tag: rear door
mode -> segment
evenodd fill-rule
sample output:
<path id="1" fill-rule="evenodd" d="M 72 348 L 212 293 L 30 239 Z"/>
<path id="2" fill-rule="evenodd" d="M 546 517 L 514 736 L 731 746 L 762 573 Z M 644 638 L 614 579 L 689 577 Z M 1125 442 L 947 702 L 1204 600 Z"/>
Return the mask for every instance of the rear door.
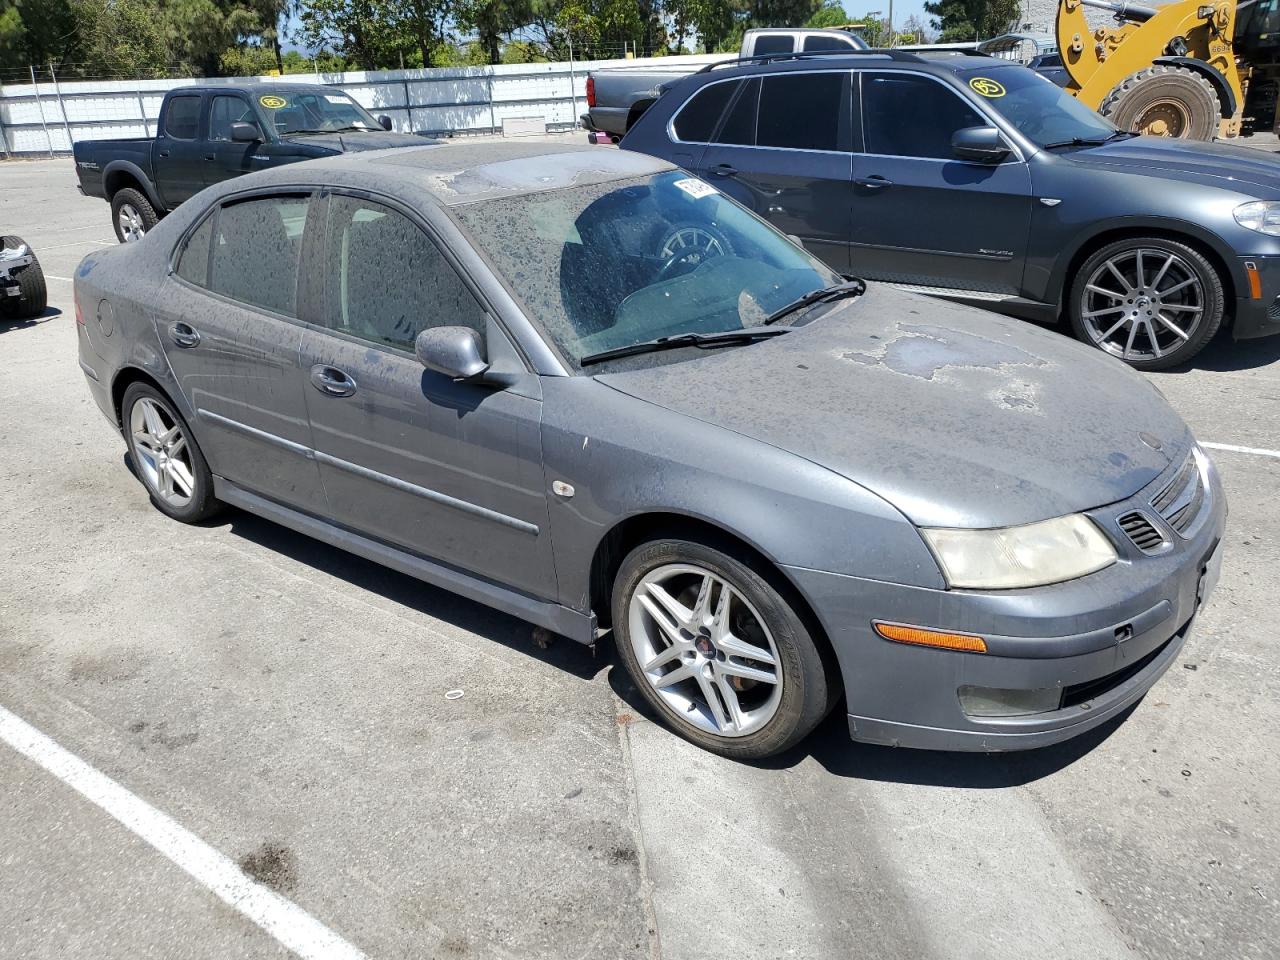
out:
<path id="1" fill-rule="evenodd" d="M 156 187 L 166 208 L 171 210 L 205 187 L 205 157 L 209 146 L 201 139 L 203 98 L 199 93 L 171 95 L 165 105 L 161 131 L 153 146 L 153 167 Z"/>
<path id="2" fill-rule="evenodd" d="M 498 354 L 519 356 L 433 237 L 408 213 L 379 199 L 336 193 L 329 198 L 323 247 L 316 275 L 325 278 L 321 323 L 306 330 L 301 347 L 302 370 L 310 377 L 305 393 L 319 466 L 334 520 L 359 532 L 545 598 L 556 597 L 540 439 L 542 407 L 539 379 L 522 368 L 505 387 L 466 383 L 424 369 L 413 353 L 417 333 L 431 326 L 469 326 L 484 336 L 490 361 Z"/>
<path id="3" fill-rule="evenodd" d="M 1019 294 L 1029 234 L 1032 200 L 1029 167 L 1014 149 L 1003 162 L 994 165 L 958 160 L 951 151 L 951 137 L 958 128 L 992 125 L 990 120 L 958 92 L 932 76 L 902 71 L 860 71 L 861 81 L 861 120 L 866 149 L 853 157 L 851 273 L 868 278 L 1005 295 Z"/>
<path id="4" fill-rule="evenodd" d="M 849 252 L 852 126 L 850 114 L 850 79 L 848 71 L 787 72 L 744 79 L 696 166 L 703 177 L 785 233 L 798 237 L 807 249 L 842 274 L 848 272 Z"/>
<path id="5" fill-rule="evenodd" d="M 170 366 L 196 416 L 200 440 L 214 473 L 257 493 L 305 511 L 322 515 L 327 505 L 316 464 L 309 454 L 311 443 L 298 352 L 302 329 L 298 321 L 298 266 L 311 199 L 305 192 L 250 196 L 215 209 L 187 239 L 155 314 L 157 332 Z"/>
<path id="6" fill-rule="evenodd" d="M 210 97 L 207 128 L 208 149 L 205 153 L 205 182 L 209 185 L 262 168 L 267 165 L 262 143 L 234 142 L 231 137 L 231 126 L 236 123 L 250 123 L 262 133 L 258 118 L 247 98 L 239 94 L 215 94 Z"/>

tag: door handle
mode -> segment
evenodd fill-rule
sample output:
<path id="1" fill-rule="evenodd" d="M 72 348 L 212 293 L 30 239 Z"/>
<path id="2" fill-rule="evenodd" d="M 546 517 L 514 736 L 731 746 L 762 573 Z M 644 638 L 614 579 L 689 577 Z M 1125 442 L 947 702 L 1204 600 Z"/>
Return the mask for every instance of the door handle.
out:
<path id="1" fill-rule="evenodd" d="M 736 168 L 729 164 L 722 163 L 715 166 L 710 172 L 714 175 L 722 177 L 730 177 L 735 176 L 738 172 Z"/>
<path id="2" fill-rule="evenodd" d="M 344 372 L 334 367 L 323 364 L 316 364 L 311 368 L 310 379 L 313 385 L 323 394 L 336 397 L 345 397 L 353 395 L 357 388 L 356 382 Z"/>
<path id="3" fill-rule="evenodd" d="M 168 158 L 170 155 L 169 151 L 165 150 L 159 152 L 158 156 L 162 158 Z"/>
<path id="4" fill-rule="evenodd" d="M 880 175 L 872 175 L 865 178 L 859 178 L 854 180 L 855 185 L 869 189 L 875 190 L 894 185 L 892 181 Z"/>
<path id="5" fill-rule="evenodd" d="M 215 154 L 206 154 L 202 157 L 207 161 L 213 161 L 217 158 Z"/>
<path id="6" fill-rule="evenodd" d="M 180 321 L 169 324 L 168 333 L 174 343 L 181 347 L 188 348 L 197 346 L 201 339 L 200 334 L 187 323 Z"/>

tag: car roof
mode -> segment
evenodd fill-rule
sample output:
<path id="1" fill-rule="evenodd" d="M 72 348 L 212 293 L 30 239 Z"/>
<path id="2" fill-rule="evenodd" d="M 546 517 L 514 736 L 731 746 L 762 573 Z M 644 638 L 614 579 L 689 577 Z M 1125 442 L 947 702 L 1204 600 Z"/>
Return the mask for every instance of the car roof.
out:
<path id="1" fill-rule="evenodd" d="M 244 187 L 307 183 L 372 189 L 409 186 L 415 194 L 445 206 L 509 197 L 646 176 L 676 169 L 672 163 L 648 155 L 601 146 L 530 141 L 520 142 L 479 141 L 444 143 L 349 153 L 281 166 L 224 182 Z"/>
<path id="2" fill-rule="evenodd" d="M 291 93 L 297 95 L 321 91 L 331 93 L 344 91 L 339 87 L 327 84 L 302 82 L 279 82 L 269 79 L 256 79 L 248 80 L 241 78 L 224 81 L 205 81 L 200 83 L 171 88 L 167 93 L 174 94 L 187 94 L 207 92 L 213 93 L 242 92 L 253 92 L 259 90 L 267 90 Z"/>
<path id="3" fill-rule="evenodd" d="M 909 51 L 875 48 L 860 52 L 827 52 L 780 54 L 735 60 L 718 61 L 692 75 L 700 78 L 796 71 L 811 71 L 815 69 L 908 69 L 942 73 L 959 73 L 977 69 L 988 70 L 1018 67 L 1022 65 L 1010 60 L 969 52 L 945 50 L 935 51 Z"/>

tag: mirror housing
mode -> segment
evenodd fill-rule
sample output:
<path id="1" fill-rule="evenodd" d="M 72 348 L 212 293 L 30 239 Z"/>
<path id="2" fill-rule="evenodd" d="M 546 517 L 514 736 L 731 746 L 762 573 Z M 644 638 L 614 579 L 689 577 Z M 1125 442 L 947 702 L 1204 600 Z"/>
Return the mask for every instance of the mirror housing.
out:
<path id="1" fill-rule="evenodd" d="M 246 122 L 236 122 L 231 125 L 230 135 L 233 142 L 242 143 L 251 143 L 260 142 L 262 138 L 260 131 L 255 124 Z"/>
<path id="2" fill-rule="evenodd" d="M 393 127 L 392 119 L 387 115 L 379 115 L 377 119 L 381 127 L 386 131 L 391 131 Z"/>
<path id="3" fill-rule="evenodd" d="M 447 376 L 456 381 L 476 379 L 485 373 L 489 368 L 480 334 L 471 328 L 460 326 L 445 326 L 425 329 L 418 334 L 415 343 L 415 353 L 420 363 L 427 369 Z"/>
<path id="4" fill-rule="evenodd" d="M 1010 152 L 1011 148 L 999 130 L 992 126 L 978 126 L 959 129 L 953 135 L 951 144 L 953 154 L 959 159 L 981 163 L 992 164 L 1001 162 Z"/>

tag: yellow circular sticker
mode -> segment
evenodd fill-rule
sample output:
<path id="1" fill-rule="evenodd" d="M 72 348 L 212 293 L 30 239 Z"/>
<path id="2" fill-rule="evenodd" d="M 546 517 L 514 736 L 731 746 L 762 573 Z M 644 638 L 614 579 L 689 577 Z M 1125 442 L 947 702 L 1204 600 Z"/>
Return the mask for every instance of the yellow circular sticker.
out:
<path id="1" fill-rule="evenodd" d="M 982 96 L 989 98 L 998 98 L 1004 96 L 1006 91 L 1002 84 L 994 80 L 982 77 L 976 77 L 969 81 L 969 87 Z"/>
<path id="2" fill-rule="evenodd" d="M 269 109 L 278 109 L 287 106 L 287 101 L 282 97 L 275 95 L 265 95 L 260 98 L 260 104 Z"/>

